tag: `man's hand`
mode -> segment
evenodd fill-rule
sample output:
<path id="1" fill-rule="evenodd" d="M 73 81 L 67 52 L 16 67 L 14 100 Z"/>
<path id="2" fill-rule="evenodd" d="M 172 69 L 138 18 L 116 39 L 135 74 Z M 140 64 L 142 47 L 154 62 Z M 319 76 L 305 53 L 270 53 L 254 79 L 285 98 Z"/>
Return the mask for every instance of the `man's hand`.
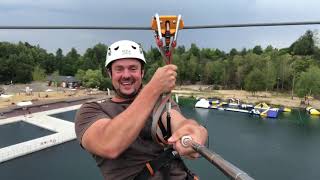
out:
<path id="1" fill-rule="evenodd" d="M 158 68 L 157 70 L 150 81 L 150 84 L 159 89 L 160 93 L 165 93 L 169 92 L 174 89 L 176 80 L 177 72 L 177 66 L 170 64 L 172 65 L 168 65 Z"/>
<path id="2" fill-rule="evenodd" d="M 185 120 L 173 134 L 168 140 L 169 144 L 172 144 L 174 149 L 182 156 L 186 156 L 187 158 L 194 159 L 199 157 L 199 154 L 192 149 L 191 147 L 185 148 L 181 143 L 181 138 L 186 135 L 191 136 L 194 141 L 202 145 L 204 145 L 207 139 L 207 130 L 202 126 L 201 126 L 193 120 Z"/>

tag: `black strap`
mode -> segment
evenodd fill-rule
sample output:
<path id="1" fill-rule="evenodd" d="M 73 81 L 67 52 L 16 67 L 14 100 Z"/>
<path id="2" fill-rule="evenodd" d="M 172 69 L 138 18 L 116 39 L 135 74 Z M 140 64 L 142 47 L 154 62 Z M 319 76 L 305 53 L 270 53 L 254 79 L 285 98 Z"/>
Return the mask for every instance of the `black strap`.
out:
<path id="1" fill-rule="evenodd" d="M 166 141 L 168 139 L 167 136 L 167 131 L 165 127 L 162 122 L 161 117 L 160 118 L 158 122 L 159 127 L 161 131 L 163 137 Z"/>
<path id="2" fill-rule="evenodd" d="M 159 170 L 161 169 L 164 174 L 164 177 L 168 177 L 165 179 L 168 179 L 170 174 L 169 164 L 172 160 L 176 159 L 180 161 L 181 161 L 184 170 L 186 171 L 187 175 L 186 180 L 197 180 L 199 179 L 194 173 L 189 170 L 183 161 L 177 153 L 171 148 L 169 148 L 162 153 L 154 160 L 150 162 L 149 163 L 154 173 Z M 151 176 L 150 171 L 146 166 L 145 166 L 143 170 L 136 176 L 134 180 L 146 180 Z"/>
<path id="3" fill-rule="evenodd" d="M 170 137 L 171 137 L 172 134 L 171 129 L 171 117 L 169 112 L 167 112 L 167 130 L 166 139 L 164 140 L 166 140 Z"/>
<path id="4" fill-rule="evenodd" d="M 172 135 L 171 128 L 171 118 L 170 113 L 167 113 L 166 120 L 167 118 L 167 127 L 166 129 L 162 122 L 161 118 L 160 116 L 160 120 L 158 122 L 159 127 L 161 131 L 163 138 L 163 139 L 167 141 L 171 136 Z"/>
<path id="5" fill-rule="evenodd" d="M 175 159 L 180 156 L 171 148 L 166 150 L 162 153 L 155 159 L 149 162 L 149 163 L 154 173 L 162 168 L 168 168 L 169 163 L 174 159 Z M 136 176 L 134 180 L 144 180 L 149 179 L 147 178 L 151 176 L 149 169 L 145 166 L 143 170 Z M 169 174 L 169 168 L 166 174 L 170 175 Z"/>
<path id="6" fill-rule="evenodd" d="M 200 178 L 194 173 L 190 170 L 188 168 L 185 164 L 183 160 L 180 158 L 179 159 L 181 162 L 185 171 L 186 171 L 187 175 L 186 180 L 199 180 Z"/>

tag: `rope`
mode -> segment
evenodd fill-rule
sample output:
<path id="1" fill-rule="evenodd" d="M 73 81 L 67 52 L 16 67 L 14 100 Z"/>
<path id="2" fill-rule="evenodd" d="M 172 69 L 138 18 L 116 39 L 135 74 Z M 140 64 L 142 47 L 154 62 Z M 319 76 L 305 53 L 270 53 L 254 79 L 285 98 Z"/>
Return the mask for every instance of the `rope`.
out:
<path id="1" fill-rule="evenodd" d="M 69 30 L 152 30 L 151 27 L 141 26 L 0 26 L 0 29 L 30 29 L 41 30 L 48 29 L 56 30 L 60 29 Z M 184 29 L 201 29 L 220 28 L 226 28 L 247 27 L 258 27 L 279 26 L 288 26 L 309 25 L 319 25 L 320 21 L 302 21 L 300 22 L 289 22 L 267 23 L 254 23 L 234 24 L 206 25 L 184 26 L 183 30 Z"/>

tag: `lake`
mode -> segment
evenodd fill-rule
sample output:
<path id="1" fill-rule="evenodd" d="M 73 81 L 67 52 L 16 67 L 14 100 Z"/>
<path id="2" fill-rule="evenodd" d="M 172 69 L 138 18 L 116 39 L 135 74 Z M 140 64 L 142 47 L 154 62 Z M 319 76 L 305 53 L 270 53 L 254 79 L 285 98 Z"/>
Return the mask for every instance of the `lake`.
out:
<path id="1" fill-rule="evenodd" d="M 320 179 L 320 172 L 318 169 L 320 166 L 320 121 L 319 117 L 312 117 L 306 114 L 304 110 L 295 110 L 290 113 L 283 113 L 276 119 L 266 119 L 241 113 L 221 111 L 208 109 L 196 109 L 189 106 L 181 107 L 182 111 L 186 117 L 197 119 L 202 124 L 207 127 L 209 134 L 209 148 L 256 179 L 288 179 L 293 180 L 310 179 Z M 79 180 L 92 179 L 102 179 L 98 169 L 90 155 L 80 148 L 76 140 L 59 145 L 0 164 L 0 179 L 45 179 L 49 180 L 64 179 L 75 179 Z M 219 170 L 204 159 L 204 157 L 194 161 L 188 160 L 186 162 L 189 167 L 199 175 L 201 179 L 228 179 Z M 41 128 L 31 128 L 26 125 L 22 125 L 27 127 L 29 133 L 19 133 L 22 139 L 31 139 L 36 134 L 40 136 L 50 133 L 42 130 Z M 75 110 L 54 115 L 52 116 L 71 121 L 75 114 Z M 1 135 L 10 138 L 12 131 L 8 131 L 6 135 Z M 8 127 L 0 127 L 3 129 Z"/>

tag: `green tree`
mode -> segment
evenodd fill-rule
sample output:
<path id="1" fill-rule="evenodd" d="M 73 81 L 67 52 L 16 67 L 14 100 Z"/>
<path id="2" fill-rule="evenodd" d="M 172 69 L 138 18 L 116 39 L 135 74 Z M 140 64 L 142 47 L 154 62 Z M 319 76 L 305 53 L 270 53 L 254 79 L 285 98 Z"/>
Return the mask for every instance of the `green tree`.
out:
<path id="1" fill-rule="evenodd" d="M 212 62 L 210 75 L 212 79 L 212 84 L 218 85 L 222 85 L 223 84 L 224 76 L 224 69 L 223 62 L 219 61 L 216 61 Z"/>
<path id="2" fill-rule="evenodd" d="M 252 52 L 258 55 L 262 54 L 263 52 L 263 51 L 260 45 L 258 45 L 254 47 L 252 51 L 254 51 Z"/>
<path id="3" fill-rule="evenodd" d="M 148 63 L 154 63 L 152 62 L 156 61 L 162 60 L 161 54 L 158 49 L 159 48 L 153 47 L 151 47 L 149 51 L 145 54 L 146 60 L 147 58 Z"/>
<path id="4" fill-rule="evenodd" d="M 264 75 L 265 82 L 265 86 L 266 90 L 273 90 L 273 88 L 276 84 L 277 82 L 277 78 L 276 73 L 275 66 L 270 59 L 266 61 L 265 67 L 262 71 L 262 72 Z"/>
<path id="5" fill-rule="evenodd" d="M 84 54 L 80 59 L 82 61 L 79 66 L 79 68 L 86 70 L 91 69 L 103 69 L 104 67 L 105 60 L 107 51 L 107 46 L 103 44 L 99 43 L 92 48 L 88 48 Z"/>
<path id="6" fill-rule="evenodd" d="M 16 55 L 14 54 L 9 56 L 10 65 L 12 68 L 13 72 L 13 79 L 12 77 L 13 82 L 28 83 L 32 81 L 32 74 L 33 68 L 32 57 L 23 53 Z"/>
<path id="7" fill-rule="evenodd" d="M 296 91 L 299 97 L 302 97 L 306 95 L 312 95 L 319 96 L 320 94 L 320 78 L 319 80 L 320 75 L 320 71 L 319 67 L 311 67 L 305 72 L 301 73 L 296 86 Z"/>
<path id="8" fill-rule="evenodd" d="M 185 64 L 181 58 L 178 54 L 174 54 L 173 57 L 173 63 L 178 67 L 177 74 L 177 81 L 181 86 L 183 82 L 186 78 L 185 78 L 186 76 L 186 72 L 187 74 Z"/>
<path id="9" fill-rule="evenodd" d="M 51 75 L 51 78 L 55 85 L 57 89 L 58 92 L 58 86 L 61 82 L 61 81 L 59 77 L 59 72 L 58 71 L 54 71 Z"/>
<path id="10" fill-rule="evenodd" d="M 234 56 L 233 59 L 234 65 L 236 70 L 235 71 L 235 78 L 234 76 L 235 83 L 238 88 L 242 89 L 244 84 L 245 70 L 245 65 L 244 67 L 245 62 L 244 58 L 242 56 L 238 55 Z"/>
<path id="11" fill-rule="evenodd" d="M 35 67 L 32 73 L 32 77 L 33 81 L 45 81 L 46 79 L 46 74 L 44 69 L 42 69 L 39 65 Z"/>
<path id="12" fill-rule="evenodd" d="M 246 76 L 245 81 L 245 90 L 247 90 L 255 94 L 255 92 L 264 90 L 265 88 L 264 77 L 265 77 L 263 73 L 259 69 L 255 68 Z"/>
<path id="13" fill-rule="evenodd" d="M 191 56 L 188 63 L 187 62 L 186 69 L 187 70 L 186 75 L 187 79 L 189 79 L 191 83 L 195 83 L 198 79 L 199 74 L 198 73 L 198 66 L 199 60 L 197 56 L 191 55 Z"/>
<path id="14" fill-rule="evenodd" d="M 75 48 L 72 48 L 70 52 L 67 54 L 63 60 L 63 64 L 62 65 L 60 74 L 63 75 L 70 76 L 74 76 L 77 71 L 77 70 L 79 66 L 80 56 Z"/>
<path id="15" fill-rule="evenodd" d="M 99 87 L 103 77 L 101 73 L 102 72 L 98 70 L 94 70 L 88 69 L 90 70 L 87 70 L 83 78 L 82 77 L 83 81 L 83 85 L 88 88 L 94 88 Z"/>
<path id="16" fill-rule="evenodd" d="M 192 43 L 191 45 L 191 49 L 190 47 L 189 52 L 192 53 L 190 54 L 195 56 L 198 57 L 200 56 L 200 49 L 195 45 L 197 44 Z"/>
<path id="17" fill-rule="evenodd" d="M 162 61 L 158 61 L 152 64 L 148 65 L 150 67 L 146 68 L 144 76 L 144 81 L 145 83 L 150 81 L 153 75 L 156 71 L 158 68 L 162 66 Z"/>
<path id="18" fill-rule="evenodd" d="M 103 78 L 100 84 L 99 89 L 102 90 L 112 89 L 112 82 L 110 78 Z"/>
<path id="19" fill-rule="evenodd" d="M 178 55 L 182 55 L 181 54 L 185 53 L 186 49 L 185 50 L 185 46 L 178 46 L 175 51 Z"/>
<path id="20" fill-rule="evenodd" d="M 289 47 L 291 48 L 289 48 L 292 53 L 292 54 L 297 55 L 313 55 L 315 50 L 315 44 L 313 32 L 311 30 L 307 30 L 305 34 L 302 36 Z"/>
<path id="21" fill-rule="evenodd" d="M 75 78 L 80 81 L 83 81 L 86 73 L 86 71 L 82 69 L 78 69 L 77 73 L 75 74 Z"/>
<path id="22" fill-rule="evenodd" d="M 238 51 L 234 48 L 232 48 L 229 53 L 231 57 L 232 56 L 238 55 Z"/>
<path id="23" fill-rule="evenodd" d="M 244 56 L 247 54 L 247 49 L 245 48 L 244 47 L 240 53 L 243 57 Z"/>
<path id="24" fill-rule="evenodd" d="M 201 48 L 200 55 L 201 59 L 205 59 L 212 60 L 217 59 L 217 54 L 216 56 L 215 50 L 208 48 L 203 48 L 202 50 Z"/>
<path id="25" fill-rule="evenodd" d="M 43 57 L 44 58 L 41 62 L 41 68 L 45 70 L 46 74 L 50 74 L 54 72 L 56 70 L 58 70 L 58 63 L 57 63 L 55 58 L 53 54 L 48 54 Z"/>
<path id="26" fill-rule="evenodd" d="M 271 45 L 268 45 L 265 50 L 265 53 L 272 53 L 274 49 L 273 48 Z"/>
<path id="27" fill-rule="evenodd" d="M 79 69 L 77 75 L 83 75 L 82 80 L 83 85 L 88 88 L 97 88 L 97 87 L 101 90 L 107 90 L 107 88 L 111 89 L 112 88 L 112 84 L 110 78 L 107 78 L 103 77 L 103 76 L 100 69 L 94 70 L 89 69 L 89 70 L 86 71 L 84 75 L 83 76 L 84 71 Z"/>
<path id="28" fill-rule="evenodd" d="M 57 48 L 59 49 L 57 50 L 55 56 L 55 60 L 57 64 L 57 70 L 60 72 L 58 73 L 62 73 L 63 61 L 64 58 L 62 49 L 61 48 Z"/>

